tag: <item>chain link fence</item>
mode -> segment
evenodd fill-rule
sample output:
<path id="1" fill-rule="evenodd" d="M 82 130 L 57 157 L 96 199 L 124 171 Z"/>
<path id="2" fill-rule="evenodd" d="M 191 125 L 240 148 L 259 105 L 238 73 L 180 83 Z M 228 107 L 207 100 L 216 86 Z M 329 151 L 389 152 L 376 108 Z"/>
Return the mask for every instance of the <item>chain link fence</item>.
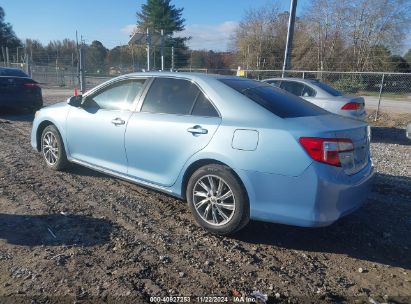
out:
<path id="1" fill-rule="evenodd" d="M 284 73 L 284 77 L 311 79 L 316 79 L 328 84 L 347 95 L 363 96 L 365 100 L 377 104 L 375 118 L 377 118 L 378 112 L 381 104 L 385 102 L 394 102 L 397 100 L 406 101 L 411 103 L 411 73 L 375 72 L 345 72 L 323 71 L 295 70 L 291 70 Z M 27 63 L 9 63 L 9 67 L 19 68 L 31 74 L 32 78 L 41 84 L 45 87 L 64 88 L 70 89 L 79 88 L 79 74 L 76 67 L 65 65 L 46 66 L 31 64 L 28 68 Z M 230 75 L 239 75 L 252 79 L 260 80 L 272 78 L 282 77 L 283 70 L 244 70 L 240 72 L 235 69 L 204 69 L 180 68 L 175 72 L 191 72 L 211 74 Z M 118 75 L 91 75 L 86 73 L 85 78 L 86 90 L 94 87 Z M 127 71 L 133 71 L 133 65 L 124 69 Z"/>
<path id="2" fill-rule="evenodd" d="M 386 103 L 392 105 L 397 101 L 405 101 L 411 103 L 411 73 L 377 72 L 346 72 L 324 71 L 296 70 L 290 70 L 284 72 L 284 77 L 294 78 L 313 79 L 319 80 L 332 86 L 346 95 L 363 96 L 367 105 L 375 104 L 374 119 L 377 119 L 381 104 Z M 193 69 L 187 68 L 185 69 L 178 69 L 179 72 L 192 72 L 212 74 L 231 75 L 241 75 L 246 78 L 260 80 L 271 78 L 282 78 L 283 70 L 247 70 L 239 71 L 235 69 Z"/>

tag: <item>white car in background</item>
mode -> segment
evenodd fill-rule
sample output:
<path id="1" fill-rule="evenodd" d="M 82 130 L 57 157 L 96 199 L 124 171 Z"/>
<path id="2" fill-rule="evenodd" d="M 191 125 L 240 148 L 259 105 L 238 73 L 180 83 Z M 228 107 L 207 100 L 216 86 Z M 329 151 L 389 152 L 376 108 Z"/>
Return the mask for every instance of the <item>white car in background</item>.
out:
<path id="1" fill-rule="evenodd" d="M 330 112 L 343 116 L 359 120 L 364 120 L 366 116 L 364 98 L 356 96 L 346 96 L 337 90 L 326 84 L 317 80 L 296 78 L 269 78 L 262 81 L 278 87 L 288 92 L 301 97 L 310 102 Z"/>

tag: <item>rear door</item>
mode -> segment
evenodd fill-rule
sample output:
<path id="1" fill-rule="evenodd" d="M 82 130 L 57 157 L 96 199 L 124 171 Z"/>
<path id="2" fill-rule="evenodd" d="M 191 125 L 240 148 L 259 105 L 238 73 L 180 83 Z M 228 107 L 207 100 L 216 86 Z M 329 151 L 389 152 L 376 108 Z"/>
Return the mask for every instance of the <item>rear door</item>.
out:
<path id="1" fill-rule="evenodd" d="M 140 111 L 133 113 L 128 124 L 125 136 L 125 147 L 127 152 L 128 166 L 128 174 L 133 177 L 162 186 L 171 186 L 176 180 L 181 170 L 188 159 L 207 145 L 221 122 L 218 112 L 211 102 L 195 83 L 185 79 L 159 77 L 153 81 L 145 97 Z"/>

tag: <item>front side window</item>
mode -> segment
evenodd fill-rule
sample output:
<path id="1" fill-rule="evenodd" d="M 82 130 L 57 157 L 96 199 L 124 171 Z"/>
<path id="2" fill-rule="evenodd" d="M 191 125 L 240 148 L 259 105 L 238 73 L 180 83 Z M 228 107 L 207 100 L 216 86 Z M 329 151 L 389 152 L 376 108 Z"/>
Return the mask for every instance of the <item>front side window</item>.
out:
<path id="1" fill-rule="evenodd" d="M 102 91 L 97 92 L 96 94 L 91 96 L 86 99 L 85 103 L 85 107 L 91 107 L 100 109 L 111 110 L 123 110 L 128 109 L 135 99 L 137 95 L 141 90 L 145 82 L 145 79 L 133 79 L 119 82 L 112 85 Z"/>
<path id="2" fill-rule="evenodd" d="M 141 112 L 187 115 L 191 113 L 194 103 L 201 92 L 195 84 L 187 80 L 170 78 L 156 78 L 148 91 L 141 109 Z"/>

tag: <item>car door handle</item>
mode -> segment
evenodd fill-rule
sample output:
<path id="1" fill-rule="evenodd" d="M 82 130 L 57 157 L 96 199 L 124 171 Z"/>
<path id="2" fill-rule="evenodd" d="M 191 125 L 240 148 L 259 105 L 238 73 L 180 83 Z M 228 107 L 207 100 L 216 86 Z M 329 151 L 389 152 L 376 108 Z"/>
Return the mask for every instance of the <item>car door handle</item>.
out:
<path id="1" fill-rule="evenodd" d="M 191 127 L 193 128 L 189 128 L 186 130 L 194 135 L 197 134 L 207 134 L 208 132 L 208 130 L 201 127 L 202 126 L 197 125 L 195 126 Z"/>
<path id="2" fill-rule="evenodd" d="M 116 118 L 112 120 L 111 123 L 115 125 L 115 126 L 120 125 L 124 125 L 125 123 L 125 121 L 120 118 Z"/>

